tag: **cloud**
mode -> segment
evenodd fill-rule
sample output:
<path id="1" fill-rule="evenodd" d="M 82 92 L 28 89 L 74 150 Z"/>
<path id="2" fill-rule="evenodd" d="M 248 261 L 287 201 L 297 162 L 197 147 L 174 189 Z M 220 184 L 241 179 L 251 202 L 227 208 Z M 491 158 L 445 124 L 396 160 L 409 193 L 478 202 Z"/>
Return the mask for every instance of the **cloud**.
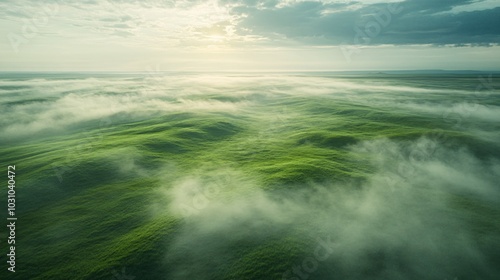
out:
<path id="1" fill-rule="evenodd" d="M 130 118 L 137 120 L 173 112 L 223 112 L 237 115 L 251 111 L 257 112 L 253 116 L 266 118 L 268 114 L 259 112 L 260 106 L 285 99 L 306 97 L 318 100 L 333 100 L 340 103 L 345 102 L 359 106 L 375 106 L 380 110 L 405 110 L 405 114 L 436 119 L 464 126 L 465 131 L 494 123 L 499 117 L 499 108 L 491 102 L 499 95 L 495 89 L 473 93 L 464 89 L 452 88 L 443 89 L 423 88 L 407 83 L 396 83 L 392 80 L 379 79 L 375 84 L 372 79 L 364 80 L 336 77 L 327 77 L 292 75 L 173 75 L 152 71 L 149 76 L 134 78 L 121 76 L 106 78 L 97 76 L 93 78 L 84 77 L 68 80 L 63 78 L 14 80 L 5 79 L 0 82 L 2 101 L 0 105 L 5 115 L 0 122 L 0 130 L 3 140 L 50 132 L 59 134 L 69 128 L 75 129 L 87 122 L 112 119 L 116 122 Z M 496 139 L 495 133 L 485 128 L 480 128 L 490 134 L 489 138 Z M 293 116 L 302 112 L 287 112 Z M 415 94 L 419 95 L 417 100 Z"/>
<path id="2" fill-rule="evenodd" d="M 491 4 L 489 9 L 478 10 L 450 13 L 454 8 L 471 4 L 471 0 L 457 1 L 416 1 L 408 0 L 397 3 L 385 3 L 361 4 L 361 2 L 344 2 L 296 1 L 284 6 L 277 5 L 272 7 L 246 4 L 238 6 L 232 9 L 234 14 L 243 16 L 237 26 L 241 32 L 264 36 L 272 40 L 278 40 L 282 35 L 286 38 L 307 44 L 327 45 L 360 44 L 382 45 L 387 44 L 427 44 L 446 45 L 450 44 L 459 45 L 463 44 L 482 45 L 498 44 L 500 40 L 500 29 L 496 23 L 496 19 L 500 16 L 500 7 L 496 4 Z M 371 37 L 368 44 L 367 37 Z"/>
<path id="3" fill-rule="evenodd" d="M 380 29 L 369 44 L 375 45 L 392 44 L 431 44 L 442 45 L 453 44 L 458 45 L 467 44 L 484 45 L 497 44 L 500 40 L 500 30 L 496 20 L 499 16 L 500 10 L 498 3 L 487 1 L 421 1 L 413 0 L 399 1 L 274 1 L 236 1 L 224 0 L 208 2 L 200 1 L 124 1 L 102 0 L 103 1 L 71 2 L 49 1 L 32 8 L 27 2 L 6 3 L 0 18 L 16 20 L 22 22 L 22 18 L 29 19 L 45 10 L 57 13 L 50 19 L 60 27 L 58 31 L 68 36 L 76 30 L 67 28 L 68 24 L 94 32 L 109 34 L 116 34 L 116 28 L 120 28 L 122 32 L 129 32 L 132 37 L 144 41 L 152 42 L 161 34 L 174 37 L 185 44 L 199 45 L 199 40 L 203 41 L 198 31 L 220 29 L 221 22 L 234 33 L 224 35 L 234 44 L 245 42 L 253 38 L 267 38 L 271 44 L 284 45 L 283 39 L 297 42 L 307 45 L 333 45 L 356 44 L 355 38 L 360 30 L 366 35 L 375 28 Z M 459 7 L 469 7 L 479 3 L 487 2 L 480 9 L 471 9 L 460 11 Z M 90 15 L 86 10 L 94 11 Z"/>
<path id="4" fill-rule="evenodd" d="M 497 96 L 494 79 L 484 86 L 493 90 L 472 93 L 476 82 L 459 78 L 442 81 L 435 79 L 419 79 L 415 76 L 388 78 L 384 75 L 353 76 L 347 77 L 311 74 L 234 74 L 200 75 L 153 72 L 148 76 L 115 75 L 95 76 L 69 74 L 49 75 L 43 80 L 23 73 L 0 79 L 1 140 L 18 143 L 29 136 L 37 138 L 45 131 L 55 134 L 84 128 L 86 122 L 115 117 L 117 121 L 129 122 L 180 112 L 207 112 L 241 122 L 237 129 L 252 128 L 230 139 L 209 145 L 208 155 L 204 145 L 189 155 L 178 154 L 181 171 L 175 173 L 172 167 L 158 170 L 144 164 L 152 149 L 142 157 L 138 154 L 155 145 L 176 144 L 169 141 L 191 141 L 189 132 L 175 139 L 159 131 L 153 138 L 146 134 L 136 137 L 135 147 L 111 149 L 109 153 L 98 153 L 110 170 L 129 176 L 164 176 L 155 202 L 150 206 L 155 215 L 174 215 L 178 221 L 165 246 L 164 266 L 169 272 L 167 279 L 213 279 L 214 274 L 227 272 L 247 265 L 264 274 L 272 270 L 278 279 L 298 278 L 293 269 L 304 265 L 302 261 L 315 252 L 319 238 L 331 241 L 331 253 L 313 273 L 319 278 L 392 279 L 494 279 L 498 272 L 498 216 L 500 164 L 497 153 L 489 147 L 498 147 L 498 133 L 493 125 L 499 109 L 493 106 Z M 443 110 L 478 109 L 466 117 L 480 133 L 490 133 L 491 144 L 482 156 L 465 147 L 481 146 L 473 130 L 456 131 L 458 144 L 427 138 L 393 141 L 385 139 L 358 142 L 349 140 L 342 148 L 315 147 L 319 154 L 300 155 L 297 166 L 288 165 L 300 134 L 321 138 L 321 133 L 352 132 L 378 136 L 377 128 L 412 132 L 414 128 L 431 131 L 425 122 L 420 126 L 419 121 L 432 118 L 430 125 L 443 125 L 437 117 Z M 264 191 L 260 167 L 267 163 L 277 170 L 295 169 L 308 175 L 300 166 L 333 150 L 347 154 L 364 166 L 363 179 L 289 185 L 283 183 L 271 191 Z M 238 148 L 247 152 L 256 147 L 270 152 L 274 147 L 254 140 L 263 132 L 274 129 L 282 131 L 265 140 L 275 142 L 285 156 L 257 161 L 253 167 L 235 164 L 231 152 L 240 141 L 251 140 Z M 282 116 L 293 119 L 275 126 L 269 124 L 280 113 L 277 109 L 286 109 Z M 84 166 L 79 159 L 74 161 L 75 167 L 100 168 L 90 161 Z M 155 152 L 160 160 L 170 160 L 163 153 Z M 226 167 L 218 164 L 227 160 L 234 164 Z M 210 130 L 217 134 L 217 127 L 205 126 Z M 317 169 L 318 165 L 312 165 L 307 171 Z M 221 150 L 220 158 L 211 158 Z M 420 88 L 431 83 L 433 88 Z M 263 261 L 259 256 L 272 256 Z M 161 144 L 160 133 L 166 142 Z"/>
<path id="5" fill-rule="evenodd" d="M 351 147 L 351 152 L 365 154 L 378 169 L 363 182 L 349 182 L 303 186 L 300 190 L 288 188 L 286 192 L 269 193 L 261 190 L 256 180 L 234 169 L 200 170 L 191 176 L 169 183 L 163 190 L 167 200 L 168 209 L 183 219 L 183 225 L 167 249 L 166 265 L 174 269 L 168 279 L 184 279 L 188 278 L 207 279 L 215 272 L 230 271 L 224 264 L 240 259 L 240 254 L 250 253 L 244 249 L 247 245 L 264 250 L 271 239 L 284 238 L 308 245 L 300 246 L 301 256 L 281 273 L 301 265 L 301 260 L 314 252 L 318 238 L 331 241 L 331 254 L 310 277 L 356 277 L 375 279 L 398 279 L 415 277 L 421 279 L 469 278 L 475 276 L 484 279 L 494 279 L 495 271 L 489 262 L 493 252 L 488 246 L 499 246 L 493 233 L 485 232 L 484 240 L 490 240 L 491 244 L 478 244 L 469 224 L 474 210 L 462 207 L 459 202 L 495 206 L 500 200 L 500 191 L 496 185 L 496 179 L 500 174 L 500 162 L 481 161 L 465 150 L 451 150 L 432 140 L 424 138 L 414 142 L 400 143 L 383 140 L 364 142 Z M 260 264 L 252 269 L 267 269 Z M 290 276 L 282 279 L 295 279 Z"/>
<path id="6" fill-rule="evenodd" d="M 489 0 L 481 1 L 342 1 L 326 0 L 238 1 L 234 0 L 190 1 L 148 1 L 118 0 L 76 1 L 46 1 L 33 5 L 32 1 L 9 1 L 0 2 L 0 32 L 7 40 L 0 41 L 1 67 L 5 70 L 94 70 L 131 71 L 144 70 L 144 65 L 151 61 L 161 61 L 173 70 L 222 70 L 345 69 L 405 68 L 432 69 L 450 65 L 454 68 L 496 69 L 495 61 L 484 57 L 491 57 L 495 50 L 486 48 L 498 45 L 500 35 L 497 20 L 500 8 L 497 2 Z M 345 53 L 345 46 L 384 48 L 383 56 L 376 50 L 366 50 L 359 63 L 351 63 L 353 56 Z M 441 46 L 457 46 L 450 57 L 441 55 Z M 409 55 L 413 50 L 402 49 L 402 45 L 409 48 L 417 46 L 422 52 L 417 55 Z M 398 52 L 404 53 L 402 58 L 385 59 Z M 461 56 L 466 49 L 467 56 L 457 62 L 453 57 Z M 482 46 L 481 52 L 469 50 L 471 46 Z M 405 59 L 405 64 L 398 63 L 400 59 Z M 436 55 L 444 61 L 435 60 Z"/>
<path id="7" fill-rule="evenodd" d="M 64 133 L 69 129 L 77 129 L 89 121 L 106 121 L 114 124 L 119 123 L 123 120 L 138 120 L 153 116 L 175 112 L 218 112 L 235 113 L 248 104 L 246 100 L 232 102 L 224 101 L 201 97 L 197 94 L 208 88 L 203 88 L 202 84 L 191 88 L 186 93 L 184 87 L 190 82 L 190 78 L 167 79 L 171 94 L 165 96 L 164 78 L 144 78 L 143 82 L 135 84 L 126 78 L 105 79 L 97 78 L 86 78 L 73 81 L 33 79 L 3 82 L 0 87 L 19 89 L 8 92 L 0 106 L 7 116 L 0 122 L 1 140 L 10 140 L 47 133 Z"/>

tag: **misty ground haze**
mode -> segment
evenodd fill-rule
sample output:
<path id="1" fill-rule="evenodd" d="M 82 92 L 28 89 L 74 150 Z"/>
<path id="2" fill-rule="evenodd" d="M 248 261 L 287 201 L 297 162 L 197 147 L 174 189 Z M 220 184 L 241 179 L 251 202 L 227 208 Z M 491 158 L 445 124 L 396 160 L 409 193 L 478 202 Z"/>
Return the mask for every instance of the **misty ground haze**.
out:
<path id="1" fill-rule="evenodd" d="M 498 184 L 500 177 L 500 105 L 499 78 L 494 75 L 336 74 L 332 73 L 248 74 L 158 73 L 154 75 L 126 74 L 69 74 L 13 74 L 0 78 L 0 150 L 5 161 L 17 164 L 19 175 L 19 220 L 24 222 L 19 229 L 18 272 L 9 279 L 65 279 L 69 274 L 75 279 L 117 279 L 116 275 L 149 279 L 497 279 L 500 274 L 500 190 Z"/>

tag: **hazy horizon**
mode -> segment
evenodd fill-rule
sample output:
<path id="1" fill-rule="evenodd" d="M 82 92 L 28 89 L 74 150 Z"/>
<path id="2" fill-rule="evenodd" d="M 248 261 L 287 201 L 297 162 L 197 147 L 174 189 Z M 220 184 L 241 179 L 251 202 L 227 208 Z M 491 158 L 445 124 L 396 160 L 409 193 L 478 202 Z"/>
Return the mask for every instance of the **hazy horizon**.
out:
<path id="1" fill-rule="evenodd" d="M 8 70 L 2 70 L 0 73 L 29 74 L 128 74 L 132 75 L 137 74 L 153 75 L 170 74 L 187 74 L 191 73 L 196 74 L 246 74 L 246 73 L 250 74 L 254 73 L 259 74 L 306 74 L 304 73 L 318 74 L 322 73 L 329 74 L 393 74 L 406 74 L 410 75 L 419 74 L 429 74 L 433 75 L 448 74 L 461 74 L 465 75 L 478 74 L 499 74 L 500 70 L 480 70 L 460 69 L 456 70 L 442 69 L 404 69 L 400 70 L 388 69 L 370 69 L 366 70 L 223 70 L 219 71 L 201 70 L 175 70 L 155 71 L 147 70 L 137 71 L 129 70 L 131 71 L 95 70 L 73 70 L 53 71 L 49 70 L 43 71 L 17 70 L 18 71 Z"/>

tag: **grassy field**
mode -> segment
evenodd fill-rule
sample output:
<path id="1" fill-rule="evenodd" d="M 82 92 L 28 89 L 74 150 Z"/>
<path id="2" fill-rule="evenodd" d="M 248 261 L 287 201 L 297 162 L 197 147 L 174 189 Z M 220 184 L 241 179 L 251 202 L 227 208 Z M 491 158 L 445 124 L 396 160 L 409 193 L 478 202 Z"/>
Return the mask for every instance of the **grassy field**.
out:
<path id="1" fill-rule="evenodd" d="M 500 77 L 464 75 L 337 75 L 325 73 L 291 74 L 160 74 L 156 75 L 10 74 L 0 78 L 0 161 L 5 174 L 0 199 L 2 222 L 7 218 L 7 165 L 16 165 L 16 273 L 7 272 L 6 229 L 0 230 L 2 279 L 471 279 L 498 279 L 500 272 L 500 122 Z"/>

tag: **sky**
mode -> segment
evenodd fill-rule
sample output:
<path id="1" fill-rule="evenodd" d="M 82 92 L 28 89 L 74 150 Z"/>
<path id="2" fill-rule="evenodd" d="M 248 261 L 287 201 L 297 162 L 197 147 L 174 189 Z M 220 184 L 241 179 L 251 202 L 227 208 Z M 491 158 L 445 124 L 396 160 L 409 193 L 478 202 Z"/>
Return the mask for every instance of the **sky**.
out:
<path id="1" fill-rule="evenodd" d="M 317 71 L 433 69 L 499 71 L 500 67 L 500 0 L 369 0 L 365 1 L 347 0 L 181 0 L 91 0 L 73 1 L 52 0 L 38 1 L 16 0 L 0 0 L 0 71 L 276 71 Z"/>

